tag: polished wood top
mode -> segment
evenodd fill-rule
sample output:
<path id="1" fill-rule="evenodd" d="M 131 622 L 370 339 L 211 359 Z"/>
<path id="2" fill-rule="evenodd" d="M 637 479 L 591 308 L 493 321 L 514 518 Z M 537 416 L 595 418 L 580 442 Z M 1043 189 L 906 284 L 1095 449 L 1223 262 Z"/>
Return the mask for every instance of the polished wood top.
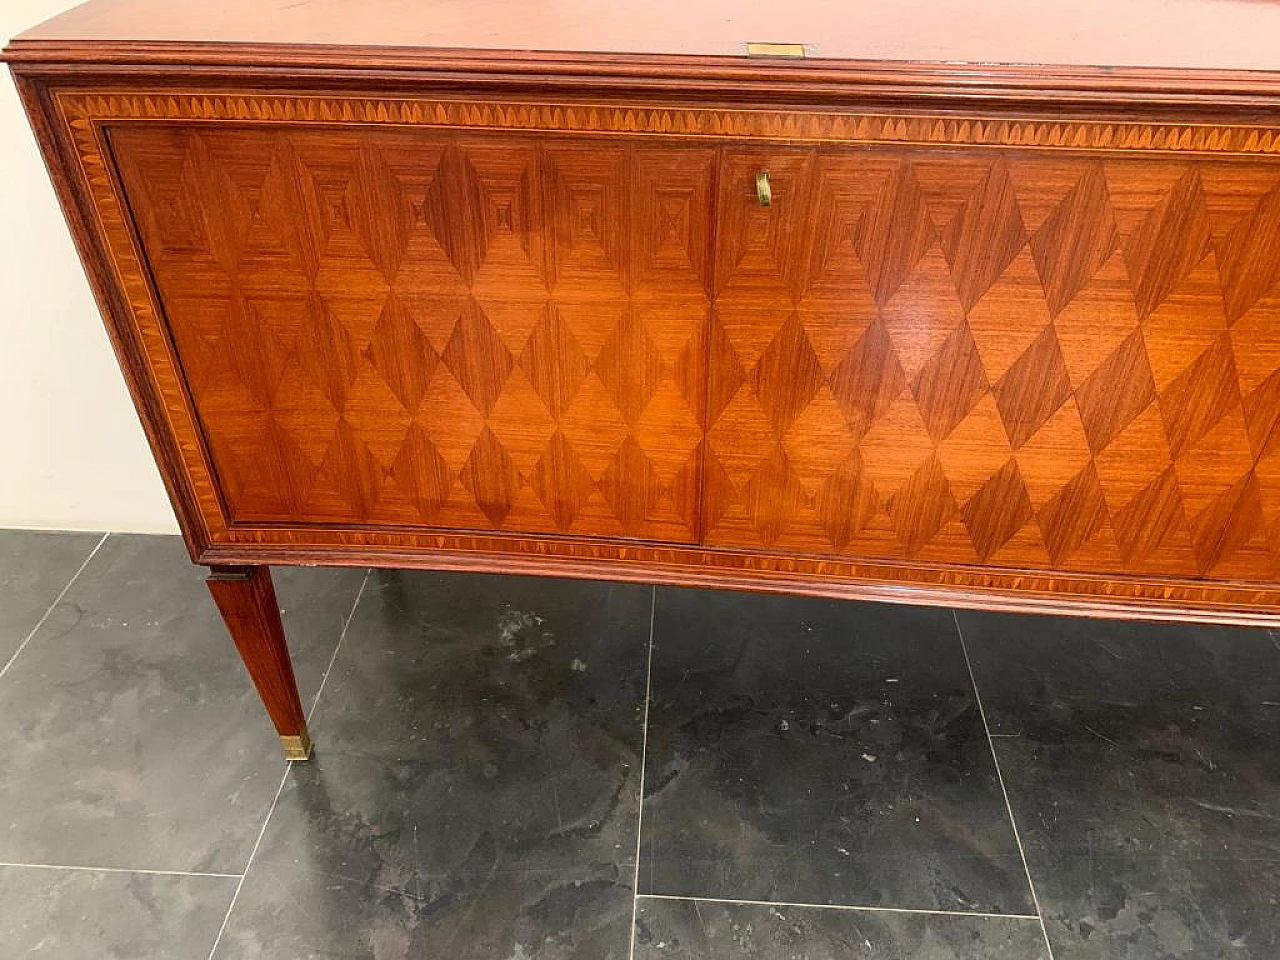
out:
<path id="1" fill-rule="evenodd" d="M 1036 5 L 1020 0 L 896 0 L 886 3 L 789 0 L 779 5 L 742 0 L 650 0 L 644 4 L 593 0 L 222 0 L 214 4 L 175 3 L 170 0 L 92 0 L 17 37 L 8 54 L 14 59 L 51 45 L 152 43 L 396 48 L 416 52 L 458 50 L 564 54 L 572 57 L 595 54 L 743 57 L 748 42 L 804 43 L 809 58 L 987 64 L 1035 64 L 1074 67 L 1130 66 L 1201 70 L 1280 70 L 1280 2 L 1269 0 L 1060 0 Z"/>

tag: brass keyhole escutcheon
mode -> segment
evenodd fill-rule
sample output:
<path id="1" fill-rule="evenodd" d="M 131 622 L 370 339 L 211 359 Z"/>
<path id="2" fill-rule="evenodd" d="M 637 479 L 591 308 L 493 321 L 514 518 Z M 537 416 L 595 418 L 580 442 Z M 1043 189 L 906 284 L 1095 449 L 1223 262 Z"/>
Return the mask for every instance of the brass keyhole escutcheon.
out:
<path id="1" fill-rule="evenodd" d="M 762 207 L 767 207 L 771 206 L 772 200 L 772 191 L 767 170 L 761 170 L 756 177 L 756 189 L 759 202 Z"/>

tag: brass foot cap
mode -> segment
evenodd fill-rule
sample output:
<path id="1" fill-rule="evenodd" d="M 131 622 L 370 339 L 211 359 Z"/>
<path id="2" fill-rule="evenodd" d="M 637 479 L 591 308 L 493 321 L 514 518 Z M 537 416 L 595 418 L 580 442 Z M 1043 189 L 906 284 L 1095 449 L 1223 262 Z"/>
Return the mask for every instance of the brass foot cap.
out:
<path id="1" fill-rule="evenodd" d="M 309 759 L 312 751 L 312 742 L 305 728 L 297 736 L 280 736 L 286 759 L 292 761 L 303 761 Z"/>

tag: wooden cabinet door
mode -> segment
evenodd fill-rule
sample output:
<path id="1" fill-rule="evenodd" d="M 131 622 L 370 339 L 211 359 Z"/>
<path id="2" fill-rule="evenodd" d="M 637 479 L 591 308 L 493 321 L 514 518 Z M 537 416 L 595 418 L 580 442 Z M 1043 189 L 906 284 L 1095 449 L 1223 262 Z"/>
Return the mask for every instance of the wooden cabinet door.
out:
<path id="1" fill-rule="evenodd" d="M 414 129 L 116 125 L 108 140 L 232 522 L 448 528 L 691 541 L 697 532 L 704 337 L 710 290 L 709 242 L 714 156 L 712 150 L 520 134 L 466 134 Z"/>
<path id="2" fill-rule="evenodd" d="M 704 521 L 707 543 L 772 551 L 996 566 L 1269 581 L 1280 577 L 1280 164 L 1023 151 L 949 152 L 926 149 L 728 149 L 720 173 L 716 302 L 711 329 Z M 773 180 L 773 205 L 761 207 L 752 184 L 761 169 Z"/>

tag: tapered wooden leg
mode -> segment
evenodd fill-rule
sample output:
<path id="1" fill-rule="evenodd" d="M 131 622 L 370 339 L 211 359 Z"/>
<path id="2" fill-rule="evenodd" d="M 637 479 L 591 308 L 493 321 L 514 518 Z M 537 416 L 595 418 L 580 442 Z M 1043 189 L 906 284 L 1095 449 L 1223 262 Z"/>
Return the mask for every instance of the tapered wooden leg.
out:
<path id="1" fill-rule="evenodd" d="M 228 567 L 211 567 L 208 586 L 265 707 L 280 736 L 286 757 L 291 760 L 307 760 L 311 752 L 311 745 L 292 667 L 269 568 L 264 566 Z"/>

